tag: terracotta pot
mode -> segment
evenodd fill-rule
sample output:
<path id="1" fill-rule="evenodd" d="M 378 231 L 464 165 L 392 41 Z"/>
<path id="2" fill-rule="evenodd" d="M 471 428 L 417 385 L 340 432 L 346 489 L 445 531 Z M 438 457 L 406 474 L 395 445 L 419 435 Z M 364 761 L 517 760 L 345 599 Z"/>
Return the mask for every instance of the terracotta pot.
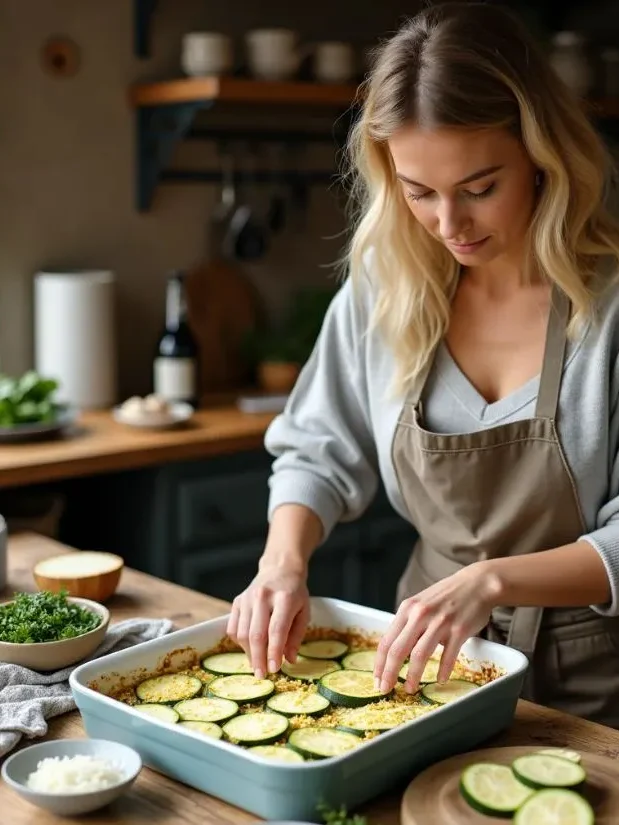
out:
<path id="1" fill-rule="evenodd" d="M 291 391 L 298 377 L 300 371 L 300 367 L 297 363 L 289 362 L 263 361 L 258 366 L 258 381 L 261 388 L 267 392 L 277 394 L 284 394 Z"/>

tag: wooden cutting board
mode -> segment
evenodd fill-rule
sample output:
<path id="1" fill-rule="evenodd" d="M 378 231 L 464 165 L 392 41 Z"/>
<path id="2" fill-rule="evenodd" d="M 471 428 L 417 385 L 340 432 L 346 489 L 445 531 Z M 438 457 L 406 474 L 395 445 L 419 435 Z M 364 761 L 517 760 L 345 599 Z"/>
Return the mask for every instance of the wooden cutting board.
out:
<path id="1" fill-rule="evenodd" d="M 520 746 L 477 750 L 448 759 L 432 766 L 421 773 L 411 782 L 404 794 L 401 807 L 401 825 L 503 825 L 511 820 L 487 816 L 476 812 L 463 799 L 459 790 L 460 773 L 466 766 L 479 762 L 492 762 L 509 765 L 518 756 L 533 752 L 535 748 Z M 587 773 L 586 789 L 582 792 L 595 810 L 595 825 L 617 825 L 619 821 L 619 762 L 608 757 L 595 754 L 581 752 L 583 766 Z"/>
<path id="2" fill-rule="evenodd" d="M 252 284 L 241 268 L 221 257 L 213 257 L 189 270 L 187 274 L 187 299 L 189 323 L 198 343 L 200 370 L 199 382 L 201 395 L 224 390 L 237 390 L 247 384 L 251 376 L 243 350 L 243 342 L 246 335 L 260 323 L 262 314 L 259 297 Z"/>

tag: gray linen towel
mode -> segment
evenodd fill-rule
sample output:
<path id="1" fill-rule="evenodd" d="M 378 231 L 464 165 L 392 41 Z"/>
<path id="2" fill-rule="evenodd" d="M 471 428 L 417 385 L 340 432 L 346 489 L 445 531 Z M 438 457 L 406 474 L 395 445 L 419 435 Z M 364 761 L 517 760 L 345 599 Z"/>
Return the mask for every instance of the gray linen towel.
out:
<path id="1" fill-rule="evenodd" d="M 167 619 L 156 619 L 136 618 L 119 622 L 109 626 L 103 641 L 97 650 L 86 659 L 59 671 L 40 673 L 18 665 L 0 662 L 0 756 L 7 754 L 23 737 L 33 738 L 45 735 L 48 729 L 47 720 L 76 709 L 68 680 L 71 672 L 83 662 L 165 635 L 173 629 L 173 623 Z"/>

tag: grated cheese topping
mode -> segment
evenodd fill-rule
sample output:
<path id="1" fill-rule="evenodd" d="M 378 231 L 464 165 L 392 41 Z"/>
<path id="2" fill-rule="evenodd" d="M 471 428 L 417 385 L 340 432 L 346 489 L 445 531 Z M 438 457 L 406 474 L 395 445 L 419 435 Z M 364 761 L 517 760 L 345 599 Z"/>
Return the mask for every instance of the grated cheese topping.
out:
<path id="1" fill-rule="evenodd" d="M 105 759 L 88 755 L 76 755 L 72 757 L 50 757 L 40 760 L 37 765 L 37 769 L 29 775 L 26 785 L 29 789 L 41 792 L 63 794 L 75 794 L 103 790 L 117 785 L 125 776 L 119 766 Z"/>

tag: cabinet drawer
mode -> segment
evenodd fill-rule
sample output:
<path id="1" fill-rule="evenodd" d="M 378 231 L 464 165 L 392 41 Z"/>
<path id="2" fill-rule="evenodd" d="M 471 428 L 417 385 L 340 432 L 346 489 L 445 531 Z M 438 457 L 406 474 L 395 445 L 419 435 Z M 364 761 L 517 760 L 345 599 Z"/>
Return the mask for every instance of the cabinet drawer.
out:
<path id="1" fill-rule="evenodd" d="M 248 536 L 266 535 L 267 528 L 268 484 L 268 471 L 261 469 L 242 473 L 224 474 L 207 478 L 182 479 L 178 486 L 178 537 L 180 544 L 186 548 L 204 543 L 229 541 Z"/>

